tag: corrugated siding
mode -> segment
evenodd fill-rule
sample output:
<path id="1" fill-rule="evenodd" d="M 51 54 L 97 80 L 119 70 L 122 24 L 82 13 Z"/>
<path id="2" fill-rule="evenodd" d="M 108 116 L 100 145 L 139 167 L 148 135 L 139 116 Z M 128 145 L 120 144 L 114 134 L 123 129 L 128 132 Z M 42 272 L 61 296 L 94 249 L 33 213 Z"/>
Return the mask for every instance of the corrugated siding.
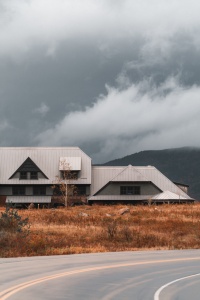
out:
<path id="1" fill-rule="evenodd" d="M 6 202 L 9 203 L 51 203 L 51 196 L 7 196 L 6 198 Z"/>
<path id="2" fill-rule="evenodd" d="M 129 166 L 125 168 L 116 176 L 111 180 L 114 182 L 130 182 L 128 181 L 134 182 L 132 181 L 142 182 L 149 181 L 148 179 L 139 172 L 138 172 L 137 168 L 134 167 L 130 165 Z"/>
<path id="3" fill-rule="evenodd" d="M 137 167 L 130 166 L 126 167 L 120 166 L 121 167 L 99 166 L 93 166 L 92 169 L 92 180 L 91 195 L 93 195 L 96 193 L 107 184 L 111 181 L 116 182 L 121 182 L 144 181 L 144 182 L 151 181 L 148 178 L 139 172 L 138 171 Z"/>
<path id="4" fill-rule="evenodd" d="M 160 193 L 152 197 L 153 201 L 155 199 L 159 200 L 157 199 L 166 200 L 164 199 L 169 200 L 176 200 L 180 199 L 181 200 L 185 199 L 185 200 L 189 198 L 187 198 L 182 196 L 171 192 L 170 191 L 166 191 L 162 193 Z"/>
<path id="5" fill-rule="evenodd" d="M 107 184 L 111 181 L 115 182 L 116 181 L 121 182 L 148 181 L 152 182 L 156 186 L 162 191 L 168 190 L 174 193 L 182 196 L 187 199 L 191 198 L 183 191 L 153 166 L 141 167 L 130 166 L 126 167 L 116 167 L 92 166 L 92 182 L 91 195 L 94 195 L 96 193 Z"/>
<path id="6" fill-rule="evenodd" d="M 125 167 L 99 167 L 93 166 L 92 169 L 92 180 L 91 191 L 91 195 L 93 195 L 98 191 L 105 185 L 110 181 L 112 180 L 114 176 L 118 175 L 124 168 Z"/>
<path id="7" fill-rule="evenodd" d="M 151 166 L 143 167 L 135 167 L 131 166 L 125 167 L 121 167 L 93 166 L 91 170 L 91 158 L 80 149 L 77 147 L 31 147 L 7 147 L 9 148 L 0 147 L 0 184 L 7 184 L 11 185 L 16 184 L 30 185 L 47 184 L 51 184 L 56 183 L 56 176 L 59 175 L 59 168 L 60 158 L 63 157 L 81 158 L 81 168 L 78 180 L 69 181 L 72 184 L 91 184 L 91 196 L 98 192 L 102 188 L 111 181 L 118 182 L 150 181 L 162 191 L 166 191 L 167 190 L 186 198 L 187 200 L 191 198 L 183 191 L 165 176 L 155 168 Z M 20 180 L 15 178 L 9 179 L 12 174 L 17 170 L 28 157 L 33 161 L 48 178 L 49 179 L 41 178 L 37 180 Z"/>
<path id="8" fill-rule="evenodd" d="M 81 157 L 82 167 L 79 173 L 80 177 L 79 179 L 71 182 L 71 183 L 82 184 L 91 184 L 91 158 L 87 155 L 80 149 L 77 147 L 65 147 L 61 148 L 53 147 L 54 148 L 48 147 L 43 148 L 39 147 L 10 147 L 6 148 L 2 147 L 0 149 L 0 184 L 51 184 L 55 182 L 55 178 L 59 173 L 59 167 L 60 157 Z M 49 179 L 42 178 L 35 180 L 20 180 L 15 178 L 8 180 L 10 177 L 29 156 L 33 161 Z"/>
<path id="9" fill-rule="evenodd" d="M 151 195 L 96 195 L 98 196 L 93 196 L 88 198 L 89 201 L 95 200 L 99 201 L 104 200 L 112 201 L 127 201 L 142 200 L 146 200 L 151 199 Z"/>
<path id="10" fill-rule="evenodd" d="M 161 192 L 160 191 L 155 185 L 154 185 L 150 182 L 114 182 L 112 181 L 102 189 L 99 191 L 98 191 L 96 195 L 120 195 L 120 187 L 123 186 L 131 186 L 131 187 L 135 186 L 139 186 L 140 188 L 140 195 L 155 195 Z"/>
<path id="11" fill-rule="evenodd" d="M 167 177 L 154 167 L 153 166 L 149 166 L 147 167 L 136 167 L 138 171 L 152 182 L 162 191 L 169 191 L 182 196 L 186 198 L 187 199 L 191 198 L 183 191 L 170 180 Z"/>
<path id="12" fill-rule="evenodd" d="M 81 157 L 60 157 L 59 170 L 70 170 L 74 171 L 72 170 L 80 171 L 81 169 Z"/>

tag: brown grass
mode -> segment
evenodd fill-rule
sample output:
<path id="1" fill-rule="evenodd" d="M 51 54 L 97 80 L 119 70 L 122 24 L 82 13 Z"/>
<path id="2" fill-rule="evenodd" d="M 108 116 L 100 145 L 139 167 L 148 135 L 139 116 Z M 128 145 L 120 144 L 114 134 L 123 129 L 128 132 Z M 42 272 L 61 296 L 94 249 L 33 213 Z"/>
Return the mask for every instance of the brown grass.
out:
<path id="1" fill-rule="evenodd" d="M 10 257 L 25 256 L 67 254 L 81 253 L 134 250 L 161 249 L 186 249 L 191 248 L 195 249 L 200 248 L 200 204 L 192 204 L 188 205 L 171 205 L 149 206 L 129 206 L 131 212 L 120 216 L 118 210 L 125 206 L 120 205 L 112 206 L 94 206 L 72 207 L 65 209 L 49 209 L 21 210 L 17 212 L 24 218 L 28 217 L 31 226 L 29 235 L 25 236 L 21 233 L 9 232 L 0 229 L 0 257 Z M 79 216 L 81 212 L 89 214 L 87 216 Z M 108 217 L 106 214 L 112 214 Z M 2 213 L 5 210 L 1 209 Z"/>

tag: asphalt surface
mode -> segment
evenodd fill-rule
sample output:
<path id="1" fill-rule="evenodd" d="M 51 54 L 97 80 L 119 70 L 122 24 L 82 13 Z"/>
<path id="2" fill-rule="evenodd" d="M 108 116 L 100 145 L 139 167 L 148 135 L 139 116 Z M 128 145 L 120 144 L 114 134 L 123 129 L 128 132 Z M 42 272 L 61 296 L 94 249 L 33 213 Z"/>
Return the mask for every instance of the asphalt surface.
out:
<path id="1" fill-rule="evenodd" d="M 49 299 L 96 300 L 111 300 L 109 299 L 122 300 L 128 299 L 137 300 L 200 300 L 200 250 L 176 250 L 174 251 L 122 252 L 110 253 L 88 254 L 61 256 L 14 258 L 0 258 L 0 299 L 21 300 Z"/>

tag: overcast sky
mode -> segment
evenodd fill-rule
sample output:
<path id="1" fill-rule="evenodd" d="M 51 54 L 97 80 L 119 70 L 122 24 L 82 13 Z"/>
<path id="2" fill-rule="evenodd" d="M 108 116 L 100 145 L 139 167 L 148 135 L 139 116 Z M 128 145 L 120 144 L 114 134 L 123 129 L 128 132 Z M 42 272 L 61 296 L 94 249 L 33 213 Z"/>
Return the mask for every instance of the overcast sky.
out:
<path id="1" fill-rule="evenodd" d="M 79 146 L 98 163 L 104 162 L 143 150 L 172 148 L 186 146 L 200 146 L 199 132 L 200 124 L 200 1 L 196 0 L 49 0 L 0 0 L 0 146 Z"/>

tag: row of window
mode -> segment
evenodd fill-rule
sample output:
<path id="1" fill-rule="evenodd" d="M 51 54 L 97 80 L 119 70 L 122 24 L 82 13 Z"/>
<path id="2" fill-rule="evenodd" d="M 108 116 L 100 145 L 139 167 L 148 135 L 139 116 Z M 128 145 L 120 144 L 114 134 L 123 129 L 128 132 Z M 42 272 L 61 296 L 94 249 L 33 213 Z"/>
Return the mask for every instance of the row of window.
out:
<path id="1" fill-rule="evenodd" d="M 12 194 L 15 195 L 19 196 L 26 195 L 26 187 L 22 185 L 17 185 L 12 187 Z M 40 195 L 46 195 L 46 186 L 40 185 L 35 185 L 37 186 L 33 186 L 33 195 L 39 196 Z M 75 189 L 75 194 L 80 196 L 82 195 L 86 195 L 86 187 L 84 186 L 77 186 Z M 57 188 L 54 188 L 53 193 L 55 195 L 62 195 L 62 193 L 59 187 L 55 187 Z"/>
<path id="2" fill-rule="evenodd" d="M 38 178 L 38 172 L 36 171 L 27 172 L 25 171 L 21 171 L 20 174 L 20 179 L 23 180 L 30 179 L 37 180 Z M 76 171 L 63 171 L 61 174 L 63 179 L 65 179 L 69 180 L 69 179 L 73 180 L 78 179 L 78 172 Z"/>
<path id="3" fill-rule="evenodd" d="M 141 191 L 140 190 L 140 186 L 120 186 L 120 194 L 123 195 L 140 195 Z M 33 195 L 46 195 L 46 186 L 38 185 L 37 186 L 33 186 Z M 12 189 L 12 194 L 15 195 L 25 195 L 26 193 L 25 186 L 13 186 Z M 76 193 L 80 195 L 82 195 L 86 194 L 86 187 L 84 186 L 78 186 L 77 189 Z M 55 189 L 54 190 L 54 195 L 59 195 L 59 193 L 60 191 L 59 188 Z"/>
<path id="4" fill-rule="evenodd" d="M 27 172 L 25 171 L 21 171 L 20 174 L 20 179 L 38 179 L 38 172 L 36 171 Z M 30 173 L 30 178 L 28 178 L 28 173 Z"/>
<path id="5" fill-rule="evenodd" d="M 85 196 L 87 193 L 86 186 L 76 185 L 78 186 L 73 186 L 72 191 L 73 189 L 73 194 L 79 196 Z M 55 186 L 53 190 L 53 195 L 55 196 L 59 196 L 63 195 L 63 193 L 62 189 L 59 188 L 59 186 Z"/>
<path id="6" fill-rule="evenodd" d="M 66 171 L 61 171 L 61 172 L 60 174 L 62 179 L 69 180 L 74 180 L 78 179 L 78 175 L 79 171 L 74 171 L 68 170 Z"/>
<path id="7" fill-rule="evenodd" d="M 26 191 L 25 186 L 13 186 L 12 189 L 12 194 L 15 195 L 19 196 L 26 195 Z M 39 186 L 33 186 L 33 195 L 46 195 L 46 186 L 42 186 L 43 185 Z"/>
<path id="8" fill-rule="evenodd" d="M 120 186 L 120 194 L 123 195 L 140 195 L 141 191 L 140 190 L 140 186 Z"/>

